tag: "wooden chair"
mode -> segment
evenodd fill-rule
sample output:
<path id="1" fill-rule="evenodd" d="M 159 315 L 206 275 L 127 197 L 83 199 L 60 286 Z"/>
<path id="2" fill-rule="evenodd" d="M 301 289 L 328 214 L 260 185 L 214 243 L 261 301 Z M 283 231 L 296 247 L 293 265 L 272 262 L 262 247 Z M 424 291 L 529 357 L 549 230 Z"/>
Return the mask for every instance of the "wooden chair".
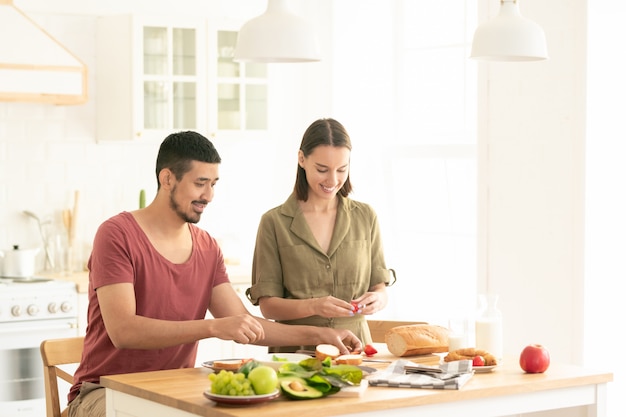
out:
<path id="1" fill-rule="evenodd" d="M 44 368 L 44 380 L 46 400 L 46 417 L 67 417 L 67 407 L 62 412 L 61 410 L 57 377 L 73 385 L 73 376 L 57 365 L 76 364 L 80 362 L 83 350 L 84 337 L 75 337 L 70 338 L 44 340 L 40 346 L 40 350 Z"/>
<path id="2" fill-rule="evenodd" d="M 372 338 L 373 342 L 378 343 L 385 343 L 385 335 L 389 329 L 399 326 L 418 324 L 427 324 L 427 322 L 405 321 L 399 321 L 377 320 L 368 320 L 368 324 Z"/>

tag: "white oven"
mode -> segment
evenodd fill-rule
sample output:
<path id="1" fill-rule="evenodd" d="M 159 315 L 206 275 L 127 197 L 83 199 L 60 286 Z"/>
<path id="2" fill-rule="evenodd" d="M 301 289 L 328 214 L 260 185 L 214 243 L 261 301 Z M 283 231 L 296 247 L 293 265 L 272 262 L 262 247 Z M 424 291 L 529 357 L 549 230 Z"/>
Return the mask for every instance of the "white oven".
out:
<path id="1" fill-rule="evenodd" d="M 78 295 L 75 284 L 69 282 L 39 279 L 19 280 L 0 279 L 0 366 L 0 408 L 3 417 L 45 417 L 45 394 L 43 378 L 43 367 L 39 347 L 43 340 L 57 338 L 74 337 L 78 335 Z"/>

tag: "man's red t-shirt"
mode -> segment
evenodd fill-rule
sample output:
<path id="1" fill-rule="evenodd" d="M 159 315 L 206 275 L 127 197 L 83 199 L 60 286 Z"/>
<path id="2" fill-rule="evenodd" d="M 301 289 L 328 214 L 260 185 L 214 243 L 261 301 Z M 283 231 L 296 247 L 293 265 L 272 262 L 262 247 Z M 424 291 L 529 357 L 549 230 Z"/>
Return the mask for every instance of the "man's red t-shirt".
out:
<path id="1" fill-rule="evenodd" d="M 106 221 L 100 226 L 96 234 L 89 263 L 89 294 L 88 321 L 82 360 L 75 374 L 74 383 L 68 395 L 69 403 L 75 398 L 81 385 L 85 381 L 99 383 L 100 376 L 116 374 L 191 367 L 195 365 L 197 343 L 176 346 L 155 350 L 116 349 L 111 343 L 103 322 L 96 292 L 99 287 L 116 283 L 131 283 L 134 287 L 136 299 L 136 315 L 164 320 L 179 321 L 201 319 L 205 317 L 214 286 L 229 282 L 221 251 L 215 239 L 195 225 L 189 224 L 193 242 L 192 254 L 184 264 L 173 264 L 156 251 L 130 212 L 123 212 Z"/>

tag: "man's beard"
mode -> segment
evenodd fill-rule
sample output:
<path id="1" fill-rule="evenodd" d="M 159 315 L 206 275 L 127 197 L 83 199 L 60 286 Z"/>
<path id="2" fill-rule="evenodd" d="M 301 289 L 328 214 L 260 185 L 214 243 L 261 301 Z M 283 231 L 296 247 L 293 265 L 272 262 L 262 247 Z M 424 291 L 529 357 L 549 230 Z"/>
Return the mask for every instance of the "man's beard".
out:
<path id="1" fill-rule="evenodd" d="M 177 189 L 175 185 L 170 192 L 170 206 L 180 218 L 186 222 L 195 224 L 200 221 L 201 214 L 194 213 L 194 217 L 190 217 L 187 213 L 184 212 L 176 202 L 174 197 Z"/>

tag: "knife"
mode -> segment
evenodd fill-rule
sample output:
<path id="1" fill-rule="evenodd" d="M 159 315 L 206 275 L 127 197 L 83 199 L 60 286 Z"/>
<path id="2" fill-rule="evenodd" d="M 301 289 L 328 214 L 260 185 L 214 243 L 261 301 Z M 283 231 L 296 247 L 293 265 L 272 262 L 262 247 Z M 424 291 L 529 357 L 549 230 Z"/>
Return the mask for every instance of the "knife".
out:
<path id="1" fill-rule="evenodd" d="M 382 363 L 390 363 L 393 361 L 389 360 L 374 359 L 370 359 L 365 357 L 361 359 L 363 360 L 361 361 L 365 362 L 369 362 Z"/>

